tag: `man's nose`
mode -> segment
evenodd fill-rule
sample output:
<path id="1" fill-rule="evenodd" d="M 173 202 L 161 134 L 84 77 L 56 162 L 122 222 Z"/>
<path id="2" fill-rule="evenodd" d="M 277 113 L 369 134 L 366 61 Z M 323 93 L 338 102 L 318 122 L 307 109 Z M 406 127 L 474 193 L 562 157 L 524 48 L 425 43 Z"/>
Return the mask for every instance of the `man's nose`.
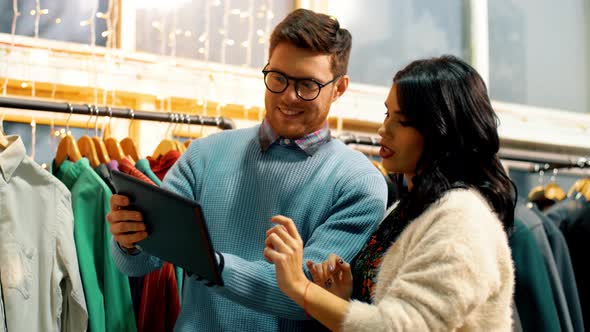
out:
<path id="1" fill-rule="evenodd" d="M 298 98 L 296 90 L 296 83 L 290 80 L 287 88 L 282 94 L 282 98 L 284 98 L 284 100 L 291 101 L 295 101 L 300 98 Z"/>

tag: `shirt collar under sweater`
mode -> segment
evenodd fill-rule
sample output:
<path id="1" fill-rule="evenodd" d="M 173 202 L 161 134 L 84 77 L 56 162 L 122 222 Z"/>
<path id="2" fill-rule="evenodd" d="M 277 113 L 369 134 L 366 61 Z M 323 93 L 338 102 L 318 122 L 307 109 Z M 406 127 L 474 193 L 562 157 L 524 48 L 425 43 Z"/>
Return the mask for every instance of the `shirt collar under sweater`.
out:
<path id="1" fill-rule="evenodd" d="M 275 143 L 280 145 L 297 147 L 303 151 L 308 155 L 311 156 L 324 144 L 331 140 L 331 134 L 327 121 L 323 127 L 316 131 L 297 139 L 291 139 L 282 137 L 275 133 L 266 119 L 264 119 L 259 129 L 258 133 L 260 144 L 262 151 L 266 151 Z"/>

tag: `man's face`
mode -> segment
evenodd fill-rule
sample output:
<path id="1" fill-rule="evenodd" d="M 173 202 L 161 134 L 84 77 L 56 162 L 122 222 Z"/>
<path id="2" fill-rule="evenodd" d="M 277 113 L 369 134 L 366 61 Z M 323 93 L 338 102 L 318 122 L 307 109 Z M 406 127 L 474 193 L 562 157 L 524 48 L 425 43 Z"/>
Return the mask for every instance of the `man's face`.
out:
<path id="1" fill-rule="evenodd" d="M 317 98 L 311 101 L 305 101 L 298 97 L 295 90 L 295 82 L 290 79 L 288 88 L 281 93 L 273 93 L 266 89 L 265 98 L 266 118 L 274 132 L 283 137 L 296 139 L 318 130 L 322 127 L 326 120 L 332 103 L 345 91 L 348 85 L 348 76 L 343 76 L 334 82 L 322 88 Z M 273 52 L 265 69 L 280 72 L 295 78 L 311 78 L 323 84 L 332 80 L 334 76 L 331 71 L 331 65 L 330 56 L 295 47 L 291 43 L 284 42 L 277 45 Z"/>

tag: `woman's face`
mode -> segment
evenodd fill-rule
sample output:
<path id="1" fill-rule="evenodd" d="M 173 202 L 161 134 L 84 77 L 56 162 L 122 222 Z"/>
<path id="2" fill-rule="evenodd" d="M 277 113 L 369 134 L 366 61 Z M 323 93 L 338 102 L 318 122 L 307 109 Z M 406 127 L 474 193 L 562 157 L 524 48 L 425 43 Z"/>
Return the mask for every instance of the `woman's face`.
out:
<path id="1" fill-rule="evenodd" d="M 416 166 L 421 156 L 424 146 L 424 139 L 421 133 L 407 122 L 407 118 L 401 114 L 397 96 L 397 88 L 394 83 L 385 102 L 387 111 L 384 121 L 378 132 L 381 137 L 381 144 L 380 155 L 382 159 L 382 164 L 389 172 L 396 173 L 403 173 L 409 181 L 416 173 Z"/>

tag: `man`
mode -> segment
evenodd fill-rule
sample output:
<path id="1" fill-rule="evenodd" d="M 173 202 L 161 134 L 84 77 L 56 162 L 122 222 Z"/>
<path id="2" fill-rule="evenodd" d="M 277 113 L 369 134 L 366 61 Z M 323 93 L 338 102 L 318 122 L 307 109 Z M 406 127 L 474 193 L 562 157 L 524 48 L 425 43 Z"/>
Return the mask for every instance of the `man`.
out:
<path id="1" fill-rule="evenodd" d="M 270 42 L 269 61 L 263 71 L 267 90 L 265 96 L 266 117 L 261 125 L 251 128 L 224 132 L 194 141 L 165 178 L 164 187 L 200 203 L 215 248 L 224 264 L 222 275 L 225 287 L 208 287 L 194 276 L 185 280 L 182 308 L 176 326 L 177 331 L 284 330 L 295 331 L 304 329 L 307 316 L 296 304 L 282 294 L 277 285 L 273 266 L 263 258 L 263 247 L 266 231 L 272 227 L 271 217 L 281 214 L 293 218 L 304 241 L 305 259 L 320 262 L 326 259 L 329 253 L 336 252 L 349 261 L 354 257 L 383 216 L 387 197 L 386 187 L 383 177 L 363 155 L 346 147 L 341 141 L 331 139 L 327 118 L 331 104 L 346 91 L 349 81 L 346 73 L 352 38 L 348 31 L 340 28 L 337 21 L 325 15 L 299 9 L 287 16 L 273 31 Z M 128 204 L 127 198 L 115 195 L 111 201 L 113 210 L 108 216 L 113 236 L 112 254 L 121 271 L 129 275 L 143 275 L 159 267 L 162 261 L 134 249 L 133 244 L 147 237 L 140 213 L 118 209 Z"/>

